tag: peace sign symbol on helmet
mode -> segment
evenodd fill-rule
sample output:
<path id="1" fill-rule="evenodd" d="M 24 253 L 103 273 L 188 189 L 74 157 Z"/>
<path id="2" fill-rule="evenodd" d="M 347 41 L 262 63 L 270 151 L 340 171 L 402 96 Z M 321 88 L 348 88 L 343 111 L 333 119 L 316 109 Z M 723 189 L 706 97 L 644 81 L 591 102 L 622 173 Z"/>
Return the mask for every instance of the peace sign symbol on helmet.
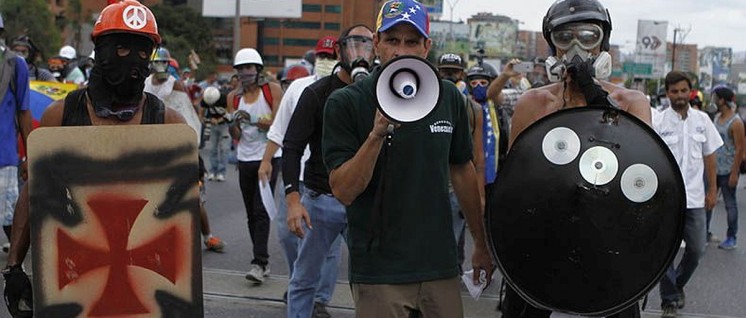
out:
<path id="1" fill-rule="evenodd" d="M 147 25 L 147 13 L 143 7 L 133 6 L 128 6 L 123 12 L 122 17 L 125 25 L 131 29 L 137 30 L 141 29 Z"/>

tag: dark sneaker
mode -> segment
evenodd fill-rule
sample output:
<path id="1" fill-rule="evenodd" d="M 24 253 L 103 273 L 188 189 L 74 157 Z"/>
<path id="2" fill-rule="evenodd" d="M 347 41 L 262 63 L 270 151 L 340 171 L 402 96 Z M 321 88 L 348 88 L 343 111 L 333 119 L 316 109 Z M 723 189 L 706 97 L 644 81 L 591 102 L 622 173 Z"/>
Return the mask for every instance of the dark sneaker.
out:
<path id="1" fill-rule="evenodd" d="M 728 237 L 725 241 L 718 246 L 718 248 L 726 250 L 732 250 L 736 248 L 737 247 L 736 240 L 734 237 Z"/>
<path id="2" fill-rule="evenodd" d="M 677 308 L 675 304 L 667 304 L 662 306 L 662 313 L 661 317 L 664 318 L 673 318 L 677 317 Z"/>
<path id="3" fill-rule="evenodd" d="M 707 243 L 720 243 L 720 239 L 711 232 L 708 232 L 707 235 Z"/>
<path id="4" fill-rule="evenodd" d="M 323 304 L 315 301 L 312 316 L 314 318 L 330 318 L 331 316 L 327 310 L 326 309 L 326 305 Z"/>
<path id="5" fill-rule="evenodd" d="M 686 298 L 685 293 L 682 289 L 680 292 L 679 300 L 675 302 L 677 308 L 680 309 L 684 308 L 685 306 L 685 300 Z"/>

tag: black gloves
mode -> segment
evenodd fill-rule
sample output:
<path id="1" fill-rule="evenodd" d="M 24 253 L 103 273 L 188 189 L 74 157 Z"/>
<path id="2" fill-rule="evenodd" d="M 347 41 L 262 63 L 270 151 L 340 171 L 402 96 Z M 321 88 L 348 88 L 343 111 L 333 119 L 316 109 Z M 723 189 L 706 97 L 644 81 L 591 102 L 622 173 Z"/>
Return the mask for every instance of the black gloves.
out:
<path id="1" fill-rule="evenodd" d="M 568 65 L 567 70 L 573 81 L 577 84 L 584 96 L 588 105 L 599 105 L 612 106 L 608 99 L 608 94 L 600 85 L 595 83 L 593 79 L 594 68 L 592 64 L 592 60 L 588 60 L 584 61 L 574 61 Z"/>
<path id="2" fill-rule="evenodd" d="M 32 286 L 30 280 L 20 265 L 12 265 L 1 271 L 5 280 L 5 287 L 4 294 L 7 307 L 12 317 L 19 318 L 33 317 L 33 301 Z"/>

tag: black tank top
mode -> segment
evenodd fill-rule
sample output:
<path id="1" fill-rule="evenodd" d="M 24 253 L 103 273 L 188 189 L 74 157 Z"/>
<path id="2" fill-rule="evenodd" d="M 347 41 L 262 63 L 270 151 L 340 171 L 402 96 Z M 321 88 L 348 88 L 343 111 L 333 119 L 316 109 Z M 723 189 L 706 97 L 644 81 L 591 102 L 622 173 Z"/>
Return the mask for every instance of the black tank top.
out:
<path id="1" fill-rule="evenodd" d="M 78 89 L 68 94 L 65 99 L 62 122 L 62 126 L 92 126 L 85 98 L 85 89 Z M 158 98 L 150 93 L 146 93 L 146 100 L 144 104 L 141 124 L 163 124 L 165 120 L 165 104 Z"/>

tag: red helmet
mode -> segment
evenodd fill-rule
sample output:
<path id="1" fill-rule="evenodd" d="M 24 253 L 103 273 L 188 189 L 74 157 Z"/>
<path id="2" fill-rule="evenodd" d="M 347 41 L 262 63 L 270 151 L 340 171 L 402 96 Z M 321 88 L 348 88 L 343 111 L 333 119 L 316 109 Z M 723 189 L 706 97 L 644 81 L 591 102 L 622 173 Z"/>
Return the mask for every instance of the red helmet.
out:
<path id="1" fill-rule="evenodd" d="M 93 40 L 102 35 L 112 33 L 130 33 L 143 35 L 149 37 L 157 44 L 161 43 L 161 38 L 158 33 L 158 29 L 155 17 L 149 8 L 137 1 L 133 0 L 124 0 L 109 5 L 103 9 L 94 25 L 91 35 Z"/>
<path id="2" fill-rule="evenodd" d="M 288 67 L 283 74 L 282 78 L 280 79 L 283 81 L 293 81 L 299 78 L 309 76 L 310 74 L 307 68 L 304 66 L 300 64 L 296 64 Z"/>

